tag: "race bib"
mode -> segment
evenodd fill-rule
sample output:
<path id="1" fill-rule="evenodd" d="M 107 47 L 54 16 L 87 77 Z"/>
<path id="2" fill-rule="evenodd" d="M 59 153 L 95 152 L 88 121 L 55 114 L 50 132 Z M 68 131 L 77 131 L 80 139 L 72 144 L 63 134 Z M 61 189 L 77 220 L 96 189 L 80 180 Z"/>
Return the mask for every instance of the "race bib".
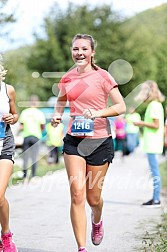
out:
<path id="1" fill-rule="evenodd" d="M 93 136 L 94 134 L 94 123 L 93 119 L 87 119 L 82 116 L 77 116 L 73 119 L 71 131 L 71 135 L 76 136 Z"/>
<path id="2" fill-rule="evenodd" d="M 0 122 L 0 138 L 5 138 L 5 123 L 4 122 Z"/>

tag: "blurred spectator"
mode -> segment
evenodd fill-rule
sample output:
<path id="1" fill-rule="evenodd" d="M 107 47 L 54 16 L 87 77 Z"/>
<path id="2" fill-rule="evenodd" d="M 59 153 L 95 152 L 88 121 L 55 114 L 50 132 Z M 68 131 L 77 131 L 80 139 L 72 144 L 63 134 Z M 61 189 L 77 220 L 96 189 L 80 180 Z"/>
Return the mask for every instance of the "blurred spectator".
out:
<path id="1" fill-rule="evenodd" d="M 109 121 L 110 128 L 112 137 L 113 144 L 114 146 L 114 151 L 116 148 L 116 133 L 115 118 L 113 117 L 108 117 Z"/>
<path id="2" fill-rule="evenodd" d="M 44 126 L 46 122 L 44 114 L 37 108 L 38 102 L 38 96 L 34 95 L 33 94 L 30 98 L 30 108 L 28 108 L 22 111 L 19 120 L 22 126 L 24 140 L 23 143 L 23 166 L 24 178 L 27 176 L 28 162 L 30 158 L 32 161 L 32 170 L 31 175 L 33 178 L 36 174 L 38 157 L 39 157 L 39 151 L 40 141 L 39 141 L 42 137 L 42 131 L 44 130 Z"/>
<path id="3" fill-rule="evenodd" d="M 130 153 L 134 151 L 135 149 L 139 144 L 139 127 L 134 125 L 134 122 L 137 122 L 141 120 L 141 117 L 139 113 L 138 114 L 132 106 L 129 110 L 129 113 L 125 116 L 126 122 L 126 133 L 127 143 L 127 147 Z"/>
<path id="4" fill-rule="evenodd" d="M 157 154 L 162 154 L 163 150 L 164 142 L 164 110 L 162 104 L 164 97 L 161 93 L 156 82 L 151 80 L 147 80 L 149 81 L 144 82 L 142 86 L 141 90 L 136 98 L 136 99 L 148 103 L 147 108 L 145 114 L 144 121 L 135 122 L 134 125 L 144 128 L 143 137 L 144 146 L 143 144 L 144 151 L 147 155 L 148 161 L 152 175 L 153 179 L 153 194 L 151 200 L 142 204 L 143 206 L 150 207 L 160 207 L 161 182 L 161 178 L 160 174 L 158 161 Z"/>
<path id="5" fill-rule="evenodd" d="M 62 139 L 63 141 L 64 132 L 63 134 L 64 127 L 63 123 L 58 123 L 60 124 L 56 127 L 53 127 L 50 122 L 46 126 L 46 134 L 47 132 L 46 139 L 46 144 L 49 148 L 50 152 L 49 151 L 48 163 L 50 164 L 55 163 L 59 163 L 59 151 L 60 147 L 64 144 L 63 143 Z"/>
<path id="6" fill-rule="evenodd" d="M 167 105 L 165 108 L 165 123 L 164 136 L 164 155 L 166 155 L 167 149 Z"/>
<path id="7" fill-rule="evenodd" d="M 115 151 L 120 151 L 122 152 L 122 156 L 130 154 L 129 153 L 128 149 L 127 151 L 126 133 L 126 121 L 123 115 L 119 115 L 121 116 L 117 116 L 114 122 L 115 124 L 116 138 L 115 147 Z"/>

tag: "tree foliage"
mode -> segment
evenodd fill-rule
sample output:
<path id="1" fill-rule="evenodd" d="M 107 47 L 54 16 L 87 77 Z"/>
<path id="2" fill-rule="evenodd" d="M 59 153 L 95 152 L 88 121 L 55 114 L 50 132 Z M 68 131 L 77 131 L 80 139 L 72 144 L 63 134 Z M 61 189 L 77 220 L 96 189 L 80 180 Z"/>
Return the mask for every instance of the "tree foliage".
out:
<path id="1" fill-rule="evenodd" d="M 0 32 L 0 36 L 1 36 L 5 33 L 6 33 L 4 29 L 6 26 L 8 24 L 15 21 L 14 14 L 15 13 L 12 13 L 8 14 L 4 12 L 5 5 L 7 4 L 8 0 L 0 0 L 0 25 L 1 27 Z"/>
<path id="2" fill-rule="evenodd" d="M 12 57 L 12 62 L 15 62 L 16 68 L 11 64 L 8 79 L 14 81 L 17 87 L 24 86 L 24 90 L 18 92 L 24 92 L 24 96 L 28 96 L 32 93 L 37 93 L 42 100 L 47 100 L 48 97 L 53 95 L 53 84 L 55 87 L 59 79 L 47 78 L 42 77 L 44 72 L 65 72 L 73 66 L 70 49 L 72 39 L 76 33 L 85 33 L 93 35 L 97 43 L 95 58 L 98 65 L 108 71 L 110 64 L 118 59 L 122 59 L 130 63 L 133 69 L 133 76 L 126 84 L 120 85 L 120 89 L 124 97 L 128 95 L 136 86 L 148 79 L 156 80 L 163 93 L 167 96 L 166 84 L 167 76 L 166 68 L 167 60 L 167 50 L 166 37 L 167 33 L 166 26 L 166 18 L 167 4 L 157 8 L 143 12 L 129 19 L 124 19 L 117 13 L 112 10 L 112 6 L 106 5 L 99 7 L 91 7 L 88 5 L 79 6 L 70 2 L 66 10 L 62 10 L 56 2 L 50 12 L 45 18 L 43 24 L 43 36 L 36 35 L 36 41 L 33 46 L 18 50 L 8 55 L 8 63 Z M 39 78 L 33 79 L 32 72 L 39 72 Z M 21 68 L 22 79 L 17 73 Z"/>
<path id="3" fill-rule="evenodd" d="M 28 100 L 30 95 L 34 94 L 38 94 L 41 99 L 44 100 L 48 97 L 43 91 L 44 88 L 46 91 L 46 86 L 45 79 L 40 76 L 40 75 L 36 78 L 34 74 L 35 71 L 32 71 L 28 68 L 27 63 L 27 59 L 31 51 L 31 47 L 25 47 L 21 48 L 17 51 L 14 50 L 7 53 L 4 59 L 5 63 L 6 62 L 5 66 L 8 71 L 6 78 L 6 82 L 12 84 L 15 88 L 17 91 L 17 101 L 24 101 Z M 49 91 L 47 92 L 51 92 L 50 87 L 48 87 Z"/>
<path id="4" fill-rule="evenodd" d="M 122 23 L 121 27 L 124 38 L 124 57 L 130 62 L 133 67 L 134 72 L 132 80 L 128 84 L 124 86 L 122 92 L 127 94 L 136 86 L 146 80 L 151 79 L 155 80 L 158 84 L 162 92 L 167 96 L 166 84 L 167 80 L 167 74 L 165 70 L 165 65 L 167 62 L 167 52 L 166 37 L 167 33 L 166 26 L 166 19 L 167 3 L 158 7 L 145 11 Z"/>
<path id="5" fill-rule="evenodd" d="M 29 69 L 37 71 L 41 73 L 49 71 L 58 72 L 62 72 L 66 71 L 72 67 L 74 63 L 71 58 L 71 54 L 70 50 L 72 38 L 78 33 L 85 33 L 93 35 L 98 44 L 96 55 L 96 60 L 98 65 L 108 70 L 109 65 L 117 58 L 119 51 L 118 45 L 121 35 L 119 31 L 120 20 L 116 13 L 113 12 L 110 6 L 96 7 L 93 9 L 86 5 L 78 7 L 78 6 L 70 3 L 66 11 L 62 11 L 56 4 L 56 8 L 53 7 L 51 12 L 49 16 L 45 18 L 44 23 L 44 27 L 46 35 L 46 38 L 37 37 L 36 42 L 32 50 L 29 58 L 27 62 Z M 48 87 L 48 81 L 46 85 L 46 90 Z"/>

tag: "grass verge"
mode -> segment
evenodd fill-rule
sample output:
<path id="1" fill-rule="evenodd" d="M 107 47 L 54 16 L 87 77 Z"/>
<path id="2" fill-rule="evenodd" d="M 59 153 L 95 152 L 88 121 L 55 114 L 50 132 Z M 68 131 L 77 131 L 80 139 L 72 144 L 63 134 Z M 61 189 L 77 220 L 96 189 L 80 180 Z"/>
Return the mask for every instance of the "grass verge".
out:
<path id="1" fill-rule="evenodd" d="M 142 242 L 143 246 L 142 252 L 166 252 L 167 250 L 167 214 L 163 214 L 162 219 L 162 223 L 158 225 L 155 232 L 150 234 L 151 233 L 146 232 L 145 236 L 144 237 Z"/>
<path id="2" fill-rule="evenodd" d="M 155 232 L 150 234 L 151 233 L 146 232 L 146 234 L 144 238 L 143 239 L 143 252 L 167 252 L 167 213 L 164 213 L 162 216 L 161 223 L 157 225 L 156 230 Z M 162 179 L 162 183 L 163 191 L 166 192 L 167 192 L 167 161 L 160 165 L 160 170 Z M 165 196 L 164 194 L 164 197 L 167 197 L 167 195 Z"/>
<path id="3" fill-rule="evenodd" d="M 48 174 L 51 174 L 56 171 L 62 169 L 64 169 L 64 162 L 61 162 L 61 161 L 57 164 L 49 164 L 47 163 L 47 159 L 48 158 L 44 157 L 38 161 L 38 165 L 36 175 L 38 177 L 42 177 Z M 23 182 L 23 176 L 22 167 L 21 167 L 16 164 L 15 166 L 14 164 L 13 172 L 10 181 L 10 186 L 11 184 L 14 185 L 19 184 L 22 180 Z M 29 178 L 31 173 L 31 168 L 29 168 L 27 173 L 28 175 Z"/>
<path id="4" fill-rule="evenodd" d="M 167 188 L 167 159 L 166 162 L 162 163 L 160 166 L 160 170 L 162 181 L 162 187 L 163 187 Z"/>

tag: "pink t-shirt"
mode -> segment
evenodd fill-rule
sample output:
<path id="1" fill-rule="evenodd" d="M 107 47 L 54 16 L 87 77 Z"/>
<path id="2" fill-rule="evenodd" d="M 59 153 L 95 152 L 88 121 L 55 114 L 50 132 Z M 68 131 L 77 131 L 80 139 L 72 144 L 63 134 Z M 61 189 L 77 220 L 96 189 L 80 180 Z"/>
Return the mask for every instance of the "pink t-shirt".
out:
<path id="1" fill-rule="evenodd" d="M 63 76 L 58 86 L 62 95 L 67 95 L 67 100 L 69 101 L 70 109 L 70 116 L 77 116 L 82 115 L 84 109 L 91 108 L 97 110 L 104 109 L 107 105 L 108 95 L 111 89 L 118 86 L 113 78 L 107 71 L 100 68 L 97 70 L 92 70 L 86 73 L 80 74 L 77 72 L 77 68 L 74 68 Z M 108 127 L 107 118 L 95 118 L 94 123 L 94 134 L 92 138 L 99 138 L 108 137 L 110 134 Z M 71 135 L 71 130 L 72 118 L 71 118 L 68 126 L 67 133 Z"/>
<path id="2" fill-rule="evenodd" d="M 124 119 L 116 119 L 115 122 L 116 134 L 116 138 L 119 139 L 125 139 L 126 135 L 126 123 Z"/>

